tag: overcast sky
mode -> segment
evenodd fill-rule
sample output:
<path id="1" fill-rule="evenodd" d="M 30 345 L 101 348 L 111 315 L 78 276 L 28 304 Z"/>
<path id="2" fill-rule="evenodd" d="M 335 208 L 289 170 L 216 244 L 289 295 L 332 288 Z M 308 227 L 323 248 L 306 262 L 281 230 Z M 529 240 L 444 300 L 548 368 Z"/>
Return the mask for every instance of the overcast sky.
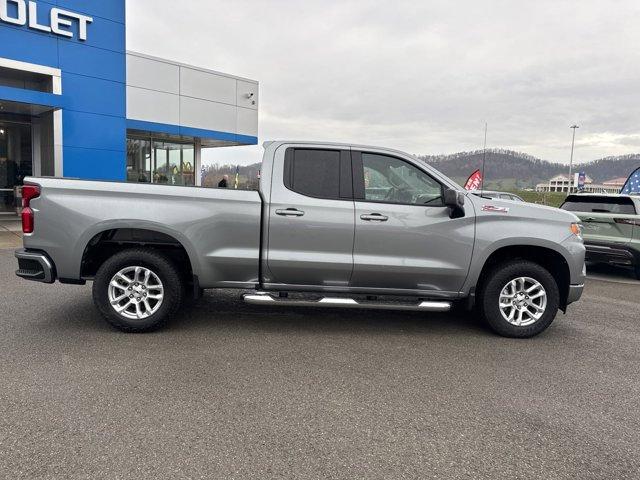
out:
<path id="1" fill-rule="evenodd" d="M 260 142 L 270 139 L 298 139 L 344 141 L 387 146 L 418 154 L 450 153 L 481 148 L 485 120 L 489 126 L 489 147 L 515 149 L 552 161 L 569 162 L 572 123 L 578 123 L 576 160 L 585 161 L 605 156 L 640 152 L 640 0 L 578 1 L 473 0 L 425 1 L 356 1 L 128 0 L 128 49 L 260 80 Z M 257 160 L 258 148 L 232 148 L 223 155 L 245 158 L 244 164 Z"/>

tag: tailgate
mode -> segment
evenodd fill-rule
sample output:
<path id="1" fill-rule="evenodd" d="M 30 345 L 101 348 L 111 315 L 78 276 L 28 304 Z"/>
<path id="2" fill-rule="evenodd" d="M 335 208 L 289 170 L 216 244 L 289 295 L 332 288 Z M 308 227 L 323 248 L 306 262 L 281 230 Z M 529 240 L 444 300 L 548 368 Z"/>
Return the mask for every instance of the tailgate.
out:
<path id="1" fill-rule="evenodd" d="M 573 212 L 581 219 L 583 226 L 583 235 L 586 242 L 612 242 L 624 244 L 628 243 L 632 240 L 633 234 L 633 224 L 638 217 L 631 215 L 615 215 L 599 213 L 591 213 Z"/>
<path id="2" fill-rule="evenodd" d="M 640 224 L 640 217 L 637 213 L 632 199 L 627 196 L 578 194 L 568 196 L 561 208 L 572 212 L 580 218 L 584 227 L 584 238 L 586 242 L 603 243 L 613 242 L 620 244 L 632 242 L 634 225 Z"/>

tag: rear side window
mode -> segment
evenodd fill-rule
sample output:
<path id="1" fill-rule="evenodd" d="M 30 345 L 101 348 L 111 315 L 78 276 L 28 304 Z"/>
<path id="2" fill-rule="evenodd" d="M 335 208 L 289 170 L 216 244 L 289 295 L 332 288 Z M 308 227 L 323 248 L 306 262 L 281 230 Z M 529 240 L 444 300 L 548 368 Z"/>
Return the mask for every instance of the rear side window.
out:
<path id="1" fill-rule="evenodd" d="M 585 195 L 581 196 L 569 196 L 561 208 L 572 212 L 595 213 L 606 213 L 632 215 L 637 213 L 634 205 L 632 199 L 624 197 L 597 197 Z"/>
<path id="2" fill-rule="evenodd" d="M 337 150 L 303 149 L 289 148 L 285 154 L 284 183 L 287 188 L 297 193 L 311 197 L 331 199 L 350 198 L 352 194 L 350 157 L 348 153 Z"/>

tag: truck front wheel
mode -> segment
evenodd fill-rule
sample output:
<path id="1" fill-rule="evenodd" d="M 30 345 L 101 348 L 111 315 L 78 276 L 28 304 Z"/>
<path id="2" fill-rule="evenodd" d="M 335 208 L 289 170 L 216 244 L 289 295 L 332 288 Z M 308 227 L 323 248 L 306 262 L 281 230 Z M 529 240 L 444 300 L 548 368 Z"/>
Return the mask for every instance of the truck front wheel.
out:
<path id="1" fill-rule="evenodd" d="M 559 290 L 555 279 L 544 267 L 529 261 L 519 260 L 498 265 L 486 276 L 480 291 L 479 305 L 482 316 L 492 330 L 502 336 L 514 338 L 530 338 L 546 330 L 556 317 L 559 307 Z"/>
<path id="2" fill-rule="evenodd" d="M 160 253 L 144 249 L 131 249 L 117 253 L 107 260 L 98 270 L 93 285 L 93 298 L 96 306 L 100 312 L 111 325 L 124 332 L 139 333 L 156 330 L 164 326 L 172 315 L 177 312 L 182 301 L 184 288 L 182 279 L 178 270 L 169 259 Z"/>

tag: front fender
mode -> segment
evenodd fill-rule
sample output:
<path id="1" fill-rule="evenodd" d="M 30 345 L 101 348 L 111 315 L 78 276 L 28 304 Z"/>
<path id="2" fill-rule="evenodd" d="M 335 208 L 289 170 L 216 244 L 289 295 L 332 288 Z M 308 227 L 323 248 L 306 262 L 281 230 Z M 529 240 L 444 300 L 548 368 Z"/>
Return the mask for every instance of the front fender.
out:
<path id="1" fill-rule="evenodd" d="M 464 285 L 462 290 L 464 295 L 468 295 L 473 287 L 477 286 L 482 271 L 488 260 L 492 255 L 501 249 L 507 247 L 539 247 L 548 249 L 558 253 L 564 258 L 568 265 L 573 278 L 574 271 L 571 265 L 575 263 L 569 250 L 561 244 L 546 239 L 526 237 L 513 237 L 499 240 L 487 245 L 482 248 L 476 247 L 476 251 L 474 251 L 474 259 L 467 280 Z"/>
<path id="2" fill-rule="evenodd" d="M 570 232 L 571 224 L 578 221 L 577 217 L 569 212 L 554 208 L 526 203 L 484 198 L 468 195 L 469 201 L 474 204 L 477 213 L 476 222 L 476 238 L 472 262 L 468 277 L 462 289 L 463 294 L 468 295 L 477 284 L 487 260 L 496 252 L 506 247 L 538 247 L 553 251 L 562 256 L 569 267 L 572 285 L 583 282 L 584 248 L 581 240 Z"/>

